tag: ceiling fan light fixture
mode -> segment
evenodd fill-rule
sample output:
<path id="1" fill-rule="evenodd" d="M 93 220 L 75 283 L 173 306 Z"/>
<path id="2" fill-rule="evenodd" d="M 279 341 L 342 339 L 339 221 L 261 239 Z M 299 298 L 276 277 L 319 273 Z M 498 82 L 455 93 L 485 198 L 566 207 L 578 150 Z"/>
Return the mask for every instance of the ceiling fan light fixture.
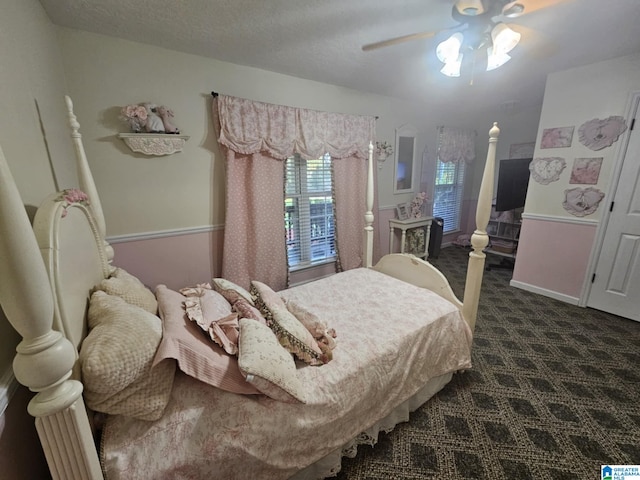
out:
<path id="1" fill-rule="evenodd" d="M 453 34 L 446 40 L 440 43 L 436 48 L 436 54 L 439 60 L 445 64 L 456 61 L 460 56 L 460 49 L 462 45 L 463 39 L 462 33 L 458 32 Z"/>
<path id="2" fill-rule="evenodd" d="M 461 15 L 470 16 L 475 16 L 483 14 L 485 10 L 481 0 L 458 0 L 454 6 Z"/>
<path id="3" fill-rule="evenodd" d="M 440 71 L 443 74 L 450 77 L 460 77 L 463 54 L 459 54 L 458 58 L 454 60 L 447 62 Z"/>
<path id="4" fill-rule="evenodd" d="M 486 71 L 490 71 L 498 68 L 508 62 L 512 58 L 506 53 L 500 53 L 494 51 L 493 47 L 489 47 L 487 50 L 487 64 Z"/>
<path id="5" fill-rule="evenodd" d="M 505 5 L 502 11 L 502 15 L 509 18 L 515 18 L 523 14 L 525 9 L 524 5 L 516 1 L 509 3 Z"/>
<path id="6" fill-rule="evenodd" d="M 505 54 L 511 51 L 519 42 L 521 37 L 520 33 L 514 31 L 505 24 L 500 22 L 492 29 L 491 34 L 493 50 L 496 54 Z"/>

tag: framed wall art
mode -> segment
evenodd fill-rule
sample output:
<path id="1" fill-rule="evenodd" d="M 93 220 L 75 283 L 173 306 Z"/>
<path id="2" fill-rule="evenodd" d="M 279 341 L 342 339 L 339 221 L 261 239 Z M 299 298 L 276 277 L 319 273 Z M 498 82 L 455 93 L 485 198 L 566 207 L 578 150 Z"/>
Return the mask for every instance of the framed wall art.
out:
<path id="1" fill-rule="evenodd" d="M 527 142 L 529 143 L 510 144 L 509 157 L 511 159 L 515 159 L 532 158 L 534 153 L 535 146 L 535 142 Z"/>
<path id="2" fill-rule="evenodd" d="M 529 164 L 529 168 L 532 178 L 537 182 L 543 185 L 547 185 L 550 183 L 559 179 L 562 172 L 565 169 L 566 165 L 564 158 L 560 157 L 548 157 L 546 158 L 536 158 Z"/>
<path id="3" fill-rule="evenodd" d="M 405 203 L 401 204 L 398 204 L 396 208 L 397 216 L 399 220 L 406 220 L 409 218 L 410 214 L 410 207 L 409 203 Z"/>
<path id="4" fill-rule="evenodd" d="M 603 159 L 604 158 L 601 157 L 597 158 L 577 158 L 574 160 L 569 183 L 572 184 L 584 184 L 593 185 L 597 185 Z"/>
<path id="5" fill-rule="evenodd" d="M 627 128 L 623 116 L 611 116 L 605 119 L 593 119 L 582 124 L 579 128 L 579 139 L 582 144 L 595 151 L 600 150 L 613 144 Z"/>
<path id="6" fill-rule="evenodd" d="M 597 209 L 600 203 L 605 196 L 603 192 L 593 187 L 584 188 L 576 187 L 574 188 L 565 190 L 565 199 L 562 205 L 565 210 L 571 214 L 578 217 L 583 217 L 594 213 Z"/>
<path id="7" fill-rule="evenodd" d="M 543 131 L 540 148 L 542 149 L 571 147 L 572 141 L 575 126 L 571 126 L 569 127 L 556 127 L 544 129 Z"/>

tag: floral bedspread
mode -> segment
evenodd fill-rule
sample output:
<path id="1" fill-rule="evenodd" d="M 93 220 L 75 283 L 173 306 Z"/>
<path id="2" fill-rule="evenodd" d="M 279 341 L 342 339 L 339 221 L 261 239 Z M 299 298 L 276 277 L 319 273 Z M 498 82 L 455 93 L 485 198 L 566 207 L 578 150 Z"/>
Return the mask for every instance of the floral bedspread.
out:
<path id="1" fill-rule="evenodd" d="M 108 418 L 102 441 L 103 468 L 108 479 L 181 479 L 270 480 L 285 479 L 342 446 L 415 393 L 431 378 L 456 370 L 470 368 L 471 332 L 456 307 L 435 294 L 369 269 L 355 269 L 281 292 L 282 297 L 296 301 L 321 318 L 337 332 L 333 361 L 321 367 L 298 365 L 298 375 L 308 390 L 308 404 L 291 404 L 279 402 L 260 395 L 237 395 L 211 387 L 179 372 L 176 377 L 171 399 L 162 418 L 154 422 L 146 422 L 120 416 Z"/>

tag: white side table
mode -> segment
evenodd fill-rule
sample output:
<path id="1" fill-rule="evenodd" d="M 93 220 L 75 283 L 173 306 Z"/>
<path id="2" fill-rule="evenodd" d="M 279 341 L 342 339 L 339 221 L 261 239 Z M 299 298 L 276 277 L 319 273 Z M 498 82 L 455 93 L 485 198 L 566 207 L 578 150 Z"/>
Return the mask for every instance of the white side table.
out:
<path id="1" fill-rule="evenodd" d="M 428 250 L 431 225 L 434 217 L 430 216 L 425 216 L 418 218 L 412 218 L 404 220 L 394 219 L 389 220 L 390 231 L 389 248 L 390 253 L 394 253 L 394 233 L 396 228 L 401 230 L 401 240 L 400 253 L 405 253 L 405 249 L 406 231 L 410 229 L 421 227 L 426 227 L 425 244 L 425 252 L 416 256 L 426 260 L 428 257 Z"/>

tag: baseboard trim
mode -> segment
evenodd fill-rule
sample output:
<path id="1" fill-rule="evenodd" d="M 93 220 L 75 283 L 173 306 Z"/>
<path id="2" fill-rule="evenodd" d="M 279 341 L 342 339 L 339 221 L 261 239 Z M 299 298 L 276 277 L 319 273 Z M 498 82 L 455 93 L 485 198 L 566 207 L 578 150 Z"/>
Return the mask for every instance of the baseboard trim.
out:
<path id="1" fill-rule="evenodd" d="M 18 383 L 14 376 L 12 368 L 9 366 L 5 371 L 0 379 L 0 415 L 4 414 L 4 412 L 18 387 Z"/>
<path id="2" fill-rule="evenodd" d="M 189 235 L 205 233 L 222 230 L 224 229 L 224 225 L 210 225 L 205 226 L 175 229 L 147 232 L 142 233 L 118 235 L 107 237 L 107 242 L 113 244 L 147 240 L 185 235 Z"/>
<path id="3" fill-rule="evenodd" d="M 538 294 L 558 300 L 572 305 L 579 306 L 579 298 L 571 296 L 550 290 L 532 285 L 522 282 L 514 280 L 510 280 L 510 286 L 534 293 Z"/>

